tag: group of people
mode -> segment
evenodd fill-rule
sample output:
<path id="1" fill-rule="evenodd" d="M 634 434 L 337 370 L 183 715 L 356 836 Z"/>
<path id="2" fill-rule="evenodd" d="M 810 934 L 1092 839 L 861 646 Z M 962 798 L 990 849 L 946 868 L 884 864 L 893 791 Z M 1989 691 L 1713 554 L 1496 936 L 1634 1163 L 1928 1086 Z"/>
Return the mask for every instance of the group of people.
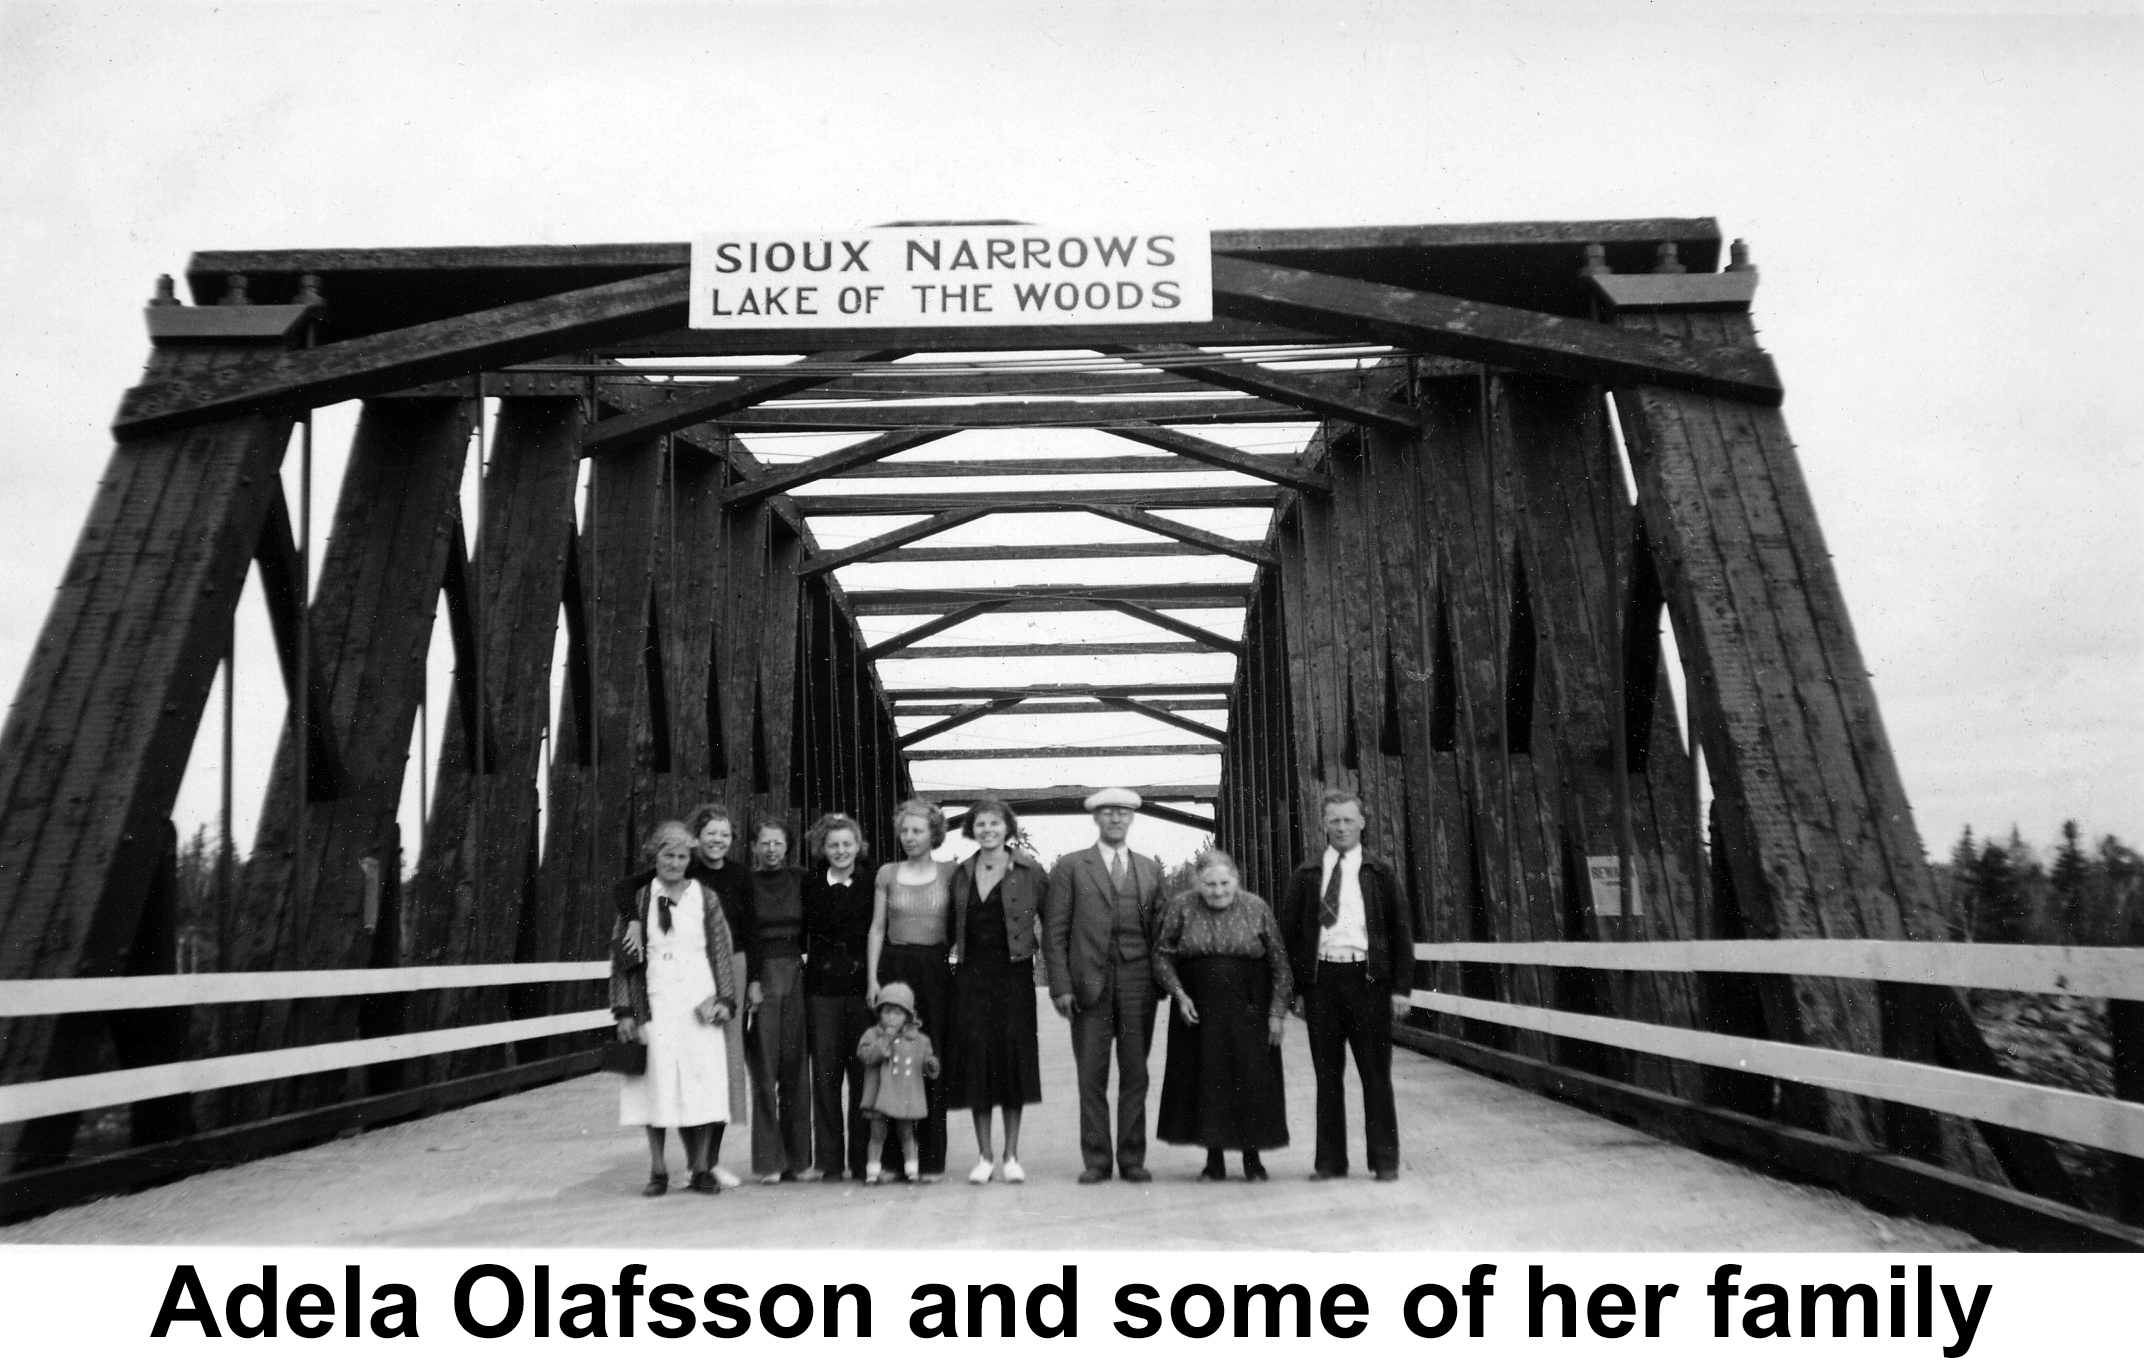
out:
<path id="1" fill-rule="evenodd" d="M 749 868 L 730 859 L 737 827 L 720 804 L 659 825 L 646 846 L 650 867 L 617 886 L 610 998 L 620 1041 L 645 1046 L 642 1070 L 621 1080 L 620 1124 L 646 1127 L 651 1167 L 644 1195 L 667 1192 L 666 1130 L 680 1130 L 691 1191 L 713 1194 L 742 1180 L 718 1164 L 725 1127 L 750 1115 L 752 1172 L 761 1182 L 940 1178 L 946 1172 L 948 1111 L 970 1111 L 977 1154 L 969 1182 L 1024 1182 L 1019 1153 L 1023 1109 L 1041 1100 L 1036 973 L 1039 956 L 1052 1006 L 1069 1024 L 1078 1091 L 1083 1184 L 1146 1180 L 1148 1059 L 1159 1006 L 1172 1008 L 1156 1137 L 1208 1151 L 1203 1180 L 1225 1180 L 1224 1152 L 1239 1149 L 1246 1179 L 1266 1179 L 1260 1152 L 1288 1144 L 1279 1044 L 1288 1014 L 1305 1019 L 1317 1088 L 1315 1180 L 1348 1174 L 1345 1073 L 1350 1054 L 1362 1086 L 1368 1167 L 1380 1181 L 1398 1176 L 1398 1132 L 1390 1079 L 1391 1021 L 1406 1010 L 1413 935 L 1401 878 L 1362 847 L 1363 808 L 1357 795 L 1329 791 L 1321 809 L 1326 848 L 1291 874 L 1279 911 L 1242 887 L 1236 862 L 1219 847 L 1201 853 L 1194 890 L 1166 899 L 1162 865 L 1127 845 L 1140 795 L 1106 788 L 1085 800 L 1100 834 L 1094 846 L 1061 857 L 1048 872 L 1019 848 L 1019 819 L 1005 802 L 986 798 L 969 807 L 967 833 L 979 849 L 959 864 L 938 860 L 948 820 L 930 801 L 905 801 L 892 816 L 899 855 L 871 868 L 863 828 L 847 813 L 826 814 L 807 833 L 802 864 L 793 864 L 788 826 L 765 818 L 750 829 Z"/>

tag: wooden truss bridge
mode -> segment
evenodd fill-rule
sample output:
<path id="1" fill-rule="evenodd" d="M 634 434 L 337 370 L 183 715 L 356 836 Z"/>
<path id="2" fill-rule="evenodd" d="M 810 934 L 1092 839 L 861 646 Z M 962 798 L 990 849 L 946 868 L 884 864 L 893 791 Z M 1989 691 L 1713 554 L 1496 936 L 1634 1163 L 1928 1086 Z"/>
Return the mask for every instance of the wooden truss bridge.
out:
<path id="1" fill-rule="evenodd" d="M 1373 846 L 1403 865 L 1419 919 L 1416 1047 L 1681 1138 L 2019 1242 L 2135 1243 L 2144 1213 L 2144 978 L 2131 951 L 1969 946 L 1942 911 L 1750 311 L 1757 273 L 1708 218 L 1214 233 L 1215 321 L 1180 325 L 688 331 L 684 245 L 201 252 L 148 306 L 148 369 L 119 405 L 113 454 L 0 739 L 0 1108 L 13 1169 L 0 1188 L 10 1215 L 589 1070 L 610 912 L 606 890 L 654 819 L 716 796 L 744 817 L 853 811 L 888 845 L 886 817 L 941 733 L 991 716 L 1122 713 L 1158 724 L 1159 746 L 966 748 L 962 757 L 1216 755 L 1218 782 L 1148 788 L 1150 814 L 1210 830 L 1265 894 L 1317 843 L 1317 796 L 1329 784 L 1363 793 Z M 173 806 L 231 638 L 241 588 L 258 571 L 290 703 L 250 858 L 218 909 L 211 968 L 177 973 Z M 1969 986 L 2107 997 L 2116 1042 L 2114 1098 L 2044 1088 L 2002 1070 L 1967 1011 Z M 440 601 L 458 664 L 420 852 L 405 873 L 396 816 Z M 281 492 L 291 450 L 310 479 L 312 410 L 362 402 L 339 501 L 323 545 Z M 1099 429 L 1122 444 L 1109 458 L 971 458 L 925 445 L 994 428 Z M 997 586 L 1011 564 L 1121 559 L 1198 565 L 1182 582 Z M 1024 659 L 1033 683 L 889 687 L 880 665 L 925 657 Z M 981 615 L 1077 614 L 1047 643 L 928 642 Z M 871 564 L 958 564 L 963 588 L 865 589 L 855 573 Z M 133 1149 L 74 1157 L 81 1111 L 127 1108 Z M 2116 1216 L 2079 1208 L 2075 1148 L 2116 1165 Z M 1076 513 L 1110 524 L 1095 541 L 1036 542 L 1016 516 Z M 750 446 L 765 432 L 822 432 L 833 451 L 785 461 Z M 1187 684 L 1152 658 L 1215 655 L 1226 679 Z M 1051 657 L 1112 657 L 1106 682 L 1067 683 Z M 1263 513 L 1258 537 L 1202 528 L 1199 511 Z M 1017 807 L 1064 813 L 1083 790 L 1016 789 Z M 1136 621 L 1147 642 L 1082 639 L 1094 620 Z M 1663 608 L 1685 673 L 1680 715 L 1661 645 Z M 471 458 L 481 470 L 473 524 L 458 509 Z"/>

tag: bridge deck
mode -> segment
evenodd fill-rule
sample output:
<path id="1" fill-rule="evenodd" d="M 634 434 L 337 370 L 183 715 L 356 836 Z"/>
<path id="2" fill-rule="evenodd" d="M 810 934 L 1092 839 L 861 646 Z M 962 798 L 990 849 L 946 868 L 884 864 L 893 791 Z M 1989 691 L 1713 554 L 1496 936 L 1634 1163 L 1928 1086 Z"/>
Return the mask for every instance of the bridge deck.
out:
<path id="1" fill-rule="evenodd" d="M 1285 1060 L 1293 1147 L 1268 1155 L 1271 1183 L 1254 1186 L 1235 1179 L 1220 1187 L 1198 1183 L 1199 1150 L 1156 1146 L 1151 1185 L 1080 1187 L 1070 1050 L 1061 1027 L 1044 1013 L 1044 1104 L 1028 1109 L 1022 1143 L 1027 1185 L 972 1188 L 959 1180 L 975 1149 L 964 1113 L 955 1113 L 949 1183 L 925 1187 L 752 1186 L 709 1199 L 675 1192 L 653 1203 L 636 1195 L 646 1167 L 640 1132 L 616 1126 L 615 1078 L 593 1076 L 0 1228 L 0 1242 L 745 1247 L 825 1248 L 894 1243 L 906 1248 L 1954 1251 L 1982 1246 L 1956 1230 L 1881 1214 L 1834 1193 L 1785 1183 L 1425 1057 L 1398 1051 L 1394 1074 L 1403 1131 L 1404 1176 L 1397 1183 L 1308 1183 L 1312 1081 L 1301 1025 L 1290 1023 Z M 730 1141 L 725 1164 L 742 1171 L 749 1160 L 743 1139 Z M 1156 1039 L 1156 1074 L 1166 1038 Z"/>

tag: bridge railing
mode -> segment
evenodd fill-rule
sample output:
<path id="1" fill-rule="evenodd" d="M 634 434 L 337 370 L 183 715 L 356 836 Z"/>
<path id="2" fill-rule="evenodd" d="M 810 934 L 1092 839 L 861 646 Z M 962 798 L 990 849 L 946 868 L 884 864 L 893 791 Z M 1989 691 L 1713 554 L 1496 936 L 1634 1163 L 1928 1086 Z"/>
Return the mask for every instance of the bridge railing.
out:
<path id="1" fill-rule="evenodd" d="M 614 1022 L 608 1008 L 197 1059 L 0 1086 L 0 1124 L 256 1083 L 608 1028 Z M 139 1009 L 282 1001 L 603 979 L 610 973 L 607 961 L 582 962 L 166 975 L 0 982 L 0 1017 L 77 1015 Z"/>
<path id="2" fill-rule="evenodd" d="M 2136 1157 L 2144 1157 L 2144 1103 L 1907 1060 L 1418 989 L 1412 993 L 1413 1006 L 1435 1013 L 1890 1101 Z M 1441 942 L 1415 946 L 1417 961 L 1689 974 L 1711 972 L 1806 976 L 2144 1001 L 2144 949 L 1941 943 L 1871 940 L 1711 941 L 1660 942 Z"/>

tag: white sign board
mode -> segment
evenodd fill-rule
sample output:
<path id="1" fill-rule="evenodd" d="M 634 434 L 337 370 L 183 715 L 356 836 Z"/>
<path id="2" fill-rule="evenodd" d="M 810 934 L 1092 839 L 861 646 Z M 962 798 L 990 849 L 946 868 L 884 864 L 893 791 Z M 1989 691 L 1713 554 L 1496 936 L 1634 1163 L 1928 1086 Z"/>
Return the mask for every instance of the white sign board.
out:
<path id="1" fill-rule="evenodd" d="M 1587 862 L 1593 912 L 1598 916 L 1621 916 L 1623 912 L 1620 861 L 1619 856 L 1587 856 Z M 1634 874 L 1630 888 L 1630 915 L 1642 915 L 1642 904 L 1639 894 L 1639 886 Z"/>
<path id="2" fill-rule="evenodd" d="M 697 329 L 782 329 L 1033 326 L 1211 321 L 1212 315 L 1210 236 L 1204 228 L 1065 229 L 1030 226 L 934 226 L 821 232 L 736 233 L 704 237 L 691 243 L 689 327 Z"/>

